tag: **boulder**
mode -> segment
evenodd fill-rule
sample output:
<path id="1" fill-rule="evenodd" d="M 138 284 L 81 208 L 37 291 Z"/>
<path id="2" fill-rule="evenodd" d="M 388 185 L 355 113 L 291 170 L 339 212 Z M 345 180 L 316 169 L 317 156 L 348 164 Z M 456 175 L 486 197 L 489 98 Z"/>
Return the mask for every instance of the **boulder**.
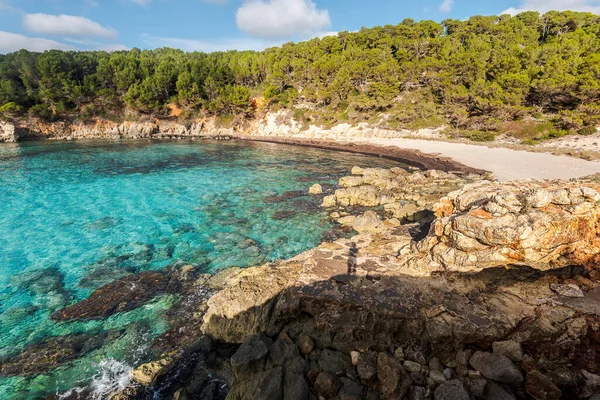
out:
<path id="1" fill-rule="evenodd" d="M 454 379 L 447 382 L 441 384 L 434 392 L 434 400 L 469 400 L 471 399 L 469 394 L 461 381 L 457 379 Z"/>
<path id="2" fill-rule="evenodd" d="M 526 392 L 536 400 L 548 400 L 561 398 L 562 393 L 550 379 L 537 370 L 534 370 L 527 373 L 525 386 Z"/>
<path id="3" fill-rule="evenodd" d="M 319 184 L 313 184 L 309 189 L 309 194 L 314 195 L 318 195 L 323 193 L 323 189 L 321 185 Z"/>
<path id="4" fill-rule="evenodd" d="M 513 384 L 519 384 L 523 382 L 523 377 L 521 372 L 512 362 L 507 356 L 478 351 L 471 358 L 469 362 L 472 367 L 478 371 L 485 377 L 500 383 Z"/>
<path id="5" fill-rule="evenodd" d="M 363 214 L 355 218 L 354 222 L 352 226 L 354 230 L 360 233 L 367 232 L 372 233 L 381 232 L 384 228 L 383 222 L 375 212 L 371 211 L 368 211 Z"/>
<path id="6" fill-rule="evenodd" d="M 521 344 L 516 341 L 510 340 L 508 341 L 497 341 L 492 344 L 493 349 L 493 353 L 499 355 L 503 355 L 507 357 L 511 360 L 515 362 L 521 362 L 523 359 L 523 354 Z"/>
<path id="7" fill-rule="evenodd" d="M 516 182 L 500 184 L 485 182 L 468 185 L 440 200 L 434 207 L 436 218 L 427 237 L 422 241 L 415 244 L 415 252 L 407 258 L 406 263 L 413 269 L 434 269 L 458 272 L 477 272 L 487 268 L 511 265 L 522 265 L 541 270 L 559 269 L 571 265 L 585 265 L 592 266 L 600 263 L 600 207 L 594 199 L 598 196 L 600 176 L 576 182 L 564 182 L 560 181 L 547 183 L 527 182 Z M 555 192 L 561 193 L 557 202 Z M 573 295 L 579 295 L 575 289 Z"/>

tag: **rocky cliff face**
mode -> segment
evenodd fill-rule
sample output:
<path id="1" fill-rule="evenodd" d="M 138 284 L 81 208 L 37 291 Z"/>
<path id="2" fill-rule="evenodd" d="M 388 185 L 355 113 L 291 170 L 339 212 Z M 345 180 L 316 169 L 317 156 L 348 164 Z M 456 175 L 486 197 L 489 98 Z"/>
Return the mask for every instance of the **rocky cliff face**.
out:
<path id="1" fill-rule="evenodd" d="M 151 122 L 129 122 L 117 123 L 105 120 L 98 120 L 88 123 L 55 122 L 47 123 L 37 120 L 24 121 L 16 123 L 0 123 L 0 142 L 13 142 L 21 140 L 57 140 L 102 139 L 183 138 L 228 137 L 240 135 L 248 135 L 275 138 L 291 138 L 295 137 L 325 139 L 343 139 L 373 137 L 403 137 L 416 135 L 421 138 L 439 138 L 442 130 L 434 130 L 424 129 L 417 132 L 407 131 L 394 131 L 376 128 L 372 127 L 365 123 L 354 126 L 347 124 L 338 125 L 331 128 L 323 128 L 316 126 L 311 126 L 306 129 L 294 120 L 289 111 L 280 111 L 275 113 L 270 113 L 261 118 L 249 121 L 244 126 L 228 127 L 220 126 L 214 118 L 201 119 L 189 124 L 180 124 L 172 121 L 158 120 Z"/>

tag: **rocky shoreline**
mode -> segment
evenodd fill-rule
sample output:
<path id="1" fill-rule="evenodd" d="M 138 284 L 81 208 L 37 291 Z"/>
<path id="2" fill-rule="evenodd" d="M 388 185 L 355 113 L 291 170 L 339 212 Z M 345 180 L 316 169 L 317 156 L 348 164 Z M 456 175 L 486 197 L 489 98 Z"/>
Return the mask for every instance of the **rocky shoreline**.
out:
<path id="1" fill-rule="evenodd" d="M 333 189 L 323 189 L 316 181 L 311 190 L 342 229 L 356 231 L 355 236 L 325 243 L 292 259 L 246 269 L 227 269 L 213 276 L 197 274 L 192 266 L 174 266 L 163 272 L 133 275 L 100 288 L 89 299 L 55 313 L 54 319 L 92 319 L 137 307 L 157 294 L 176 289 L 185 298 L 169 312 L 171 329 L 154 340 L 155 359 L 133 370 L 131 385 L 110 399 L 264 399 L 560 399 L 599 399 L 600 389 L 600 273 L 597 268 L 600 251 L 600 175 L 569 181 L 495 183 L 486 175 L 398 169 L 355 169 Z M 4 366 L 8 374 L 16 368 L 34 371 L 59 365 L 70 360 L 35 356 L 69 345 L 83 351 L 108 338 L 57 339 L 25 351 Z M 87 398 L 85 391 L 62 396 L 67 399 Z"/>

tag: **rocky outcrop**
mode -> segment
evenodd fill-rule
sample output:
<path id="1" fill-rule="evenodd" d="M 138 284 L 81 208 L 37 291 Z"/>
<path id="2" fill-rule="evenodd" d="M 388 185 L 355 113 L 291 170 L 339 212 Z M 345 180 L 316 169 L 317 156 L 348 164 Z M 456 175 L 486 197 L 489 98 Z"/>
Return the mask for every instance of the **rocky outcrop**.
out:
<path id="1" fill-rule="evenodd" d="M 556 269 L 572 265 L 596 266 L 600 264 L 600 175 L 579 181 L 565 182 L 518 182 L 503 184 L 484 182 L 473 184 L 450 194 L 439 202 L 435 207 L 436 218 L 426 239 L 414 245 L 415 252 L 406 257 L 410 268 L 471 273 L 494 267 L 510 265 L 523 265 L 542 270 Z"/>

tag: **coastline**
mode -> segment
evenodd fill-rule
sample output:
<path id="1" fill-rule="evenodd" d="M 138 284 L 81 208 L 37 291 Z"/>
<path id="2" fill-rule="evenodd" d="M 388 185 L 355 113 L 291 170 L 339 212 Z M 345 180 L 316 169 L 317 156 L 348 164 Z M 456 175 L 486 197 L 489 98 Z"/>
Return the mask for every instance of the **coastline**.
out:
<path id="1" fill-rule="evenodd" d="M 184 125 L 172 121 L 130 122 L 117 123 L 100 120 L 88 124 L 64 122 L 46 123 L 36 121 L 18 124 L 0 123 L 0 141 L 11 142 L 38 140 L 115 140 L 126 139 L 193 140 L 211 139 L 222 140 L 235 139 L 296 145 L 376 156 L 403 162 L 421 169 L 435 169 L 449 172 L 474 173 L 491 172 L 500 182 L 518 179 L 570 179 L 600 173 L 600 161 L 590 161 L 558 153 L 549 143 L 530 149 L 521 149 L 507 143 L 471 143 L 446 140 L 438 129 L 425 129 L 418 131 L 394 131 L 372 127 L 367 124 L 350 125 L 344 124 L 327 129 L 311 126 L 304 130 L 293 120 L 282 121 L 278 112 L 250 122 L 244 127 L 221 127 L 211 118 Z M 588 137 L 582 143 L 595 139 Z"/>

